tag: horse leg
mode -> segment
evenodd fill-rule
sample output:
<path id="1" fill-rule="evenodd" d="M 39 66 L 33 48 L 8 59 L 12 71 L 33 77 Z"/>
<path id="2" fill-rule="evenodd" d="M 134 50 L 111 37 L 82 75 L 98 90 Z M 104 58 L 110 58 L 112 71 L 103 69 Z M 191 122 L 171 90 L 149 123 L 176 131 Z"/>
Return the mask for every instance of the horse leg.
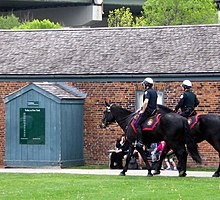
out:
<path id="1" fill-rule="evenodd" d="M 143 148 L 136 147 L 138 148 L 136 148 L 137 150 L 140 154 L 145 163 L 146 167 L 148 171 L 148 175 L 146 176 L 153 176 L 152 172 L 151 171 L 152 169 L 147 159 L 146 153 L 144 152 Z"/>
<path id="2" fill-rule="evenodd" d="M 132 156 L 134 151 L 134 147 L 132 146 L 130 146 L 129 149 L 126 159 L 126 161 L 125 165 L 123 169 L 123 171 L 121 171 L 119 175 L 121 176 L 125 176 L 126 174 L 124 173 L 126 173 L 128 169 L 128 165 L 131 159 L 131 155 Z"/>
<path id="3" fill-rule="evenodd" d="M 162 163 L 165 157 L 168 152 L 169 151 L 167 150 L 171 148 L 167 145 L 166 145 L 163 150 L 158 161 L 157 162 L 159 163 L 156 163 L 155 169 L 153 174 L 156 175 L 160 174 L 160 170 L 162 166 Z"/>
<path id="4" fill-rule="evenodd" d="M 214 177 L 220 177 L 220 151 L 219 153 L 219 166 L 217 170 L 218 171 L 214 171 L 216 172 L 211 176 Z"/>
<path id="5" fill-rule="evenodd" d="M 209 144 L 213 146 L 214 149 L 218 152 L 219 158 L 219 164 L 218 168 L 214 173 L 212 176 L 213 177 L 220 177 L 220 137 L 217 141 L 215 138 L 215 140 L 211 138 L 206 140 Z M 210 135 L 212 134 L 210 133 L 209 133 Z"/>
<path id="6" fill-rule="evenodd" d="M 181 149 L 175 149 L 175 150 L 172 148 L 178 160 L 177 168 L 179 172 L 179 177 L 185 177 L 187 175 L 186 172 L 187 156 L 188 155 L 186 149 L 184 145 Z"/>

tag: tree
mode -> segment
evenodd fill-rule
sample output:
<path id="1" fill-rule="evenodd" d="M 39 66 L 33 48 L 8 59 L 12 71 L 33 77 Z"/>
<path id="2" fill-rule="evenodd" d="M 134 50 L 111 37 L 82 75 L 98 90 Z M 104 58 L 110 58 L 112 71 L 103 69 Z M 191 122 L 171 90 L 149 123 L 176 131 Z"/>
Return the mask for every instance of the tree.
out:
<path id="1" fill-rule="evenodd" d="M 130 10 L 130 8 L 129 8 L 121 7 L 123 8 L 116 9 L 113 11 L 109 11 L 108 20 L 108 27 L 129 27 L 133 26 L 134 22 L 133 21 L 133 15 Z"/>
<path id="2" fill-rule="evenodd" d="M 21 23 L 19 19 L 19 18 L 12 14 L 11 15 L 5 16 L 0 16 L 0 29 L 11 29 L 16 26 L 19 26 Z"/>
<path id="3" fill-rule="evenodd" d="M 158 26 L 177 25 L 198 24 L 212 24 L 218 22 L 218 13 L 216 5 L 213 0 L 147 0 L 143 6 L 142 16 L 136 19 L 136 26 Z"/>
<path id="4" fill-rule="evenodd" d="M 179 25 L 202 24 L 209 24 L 218 23 L 218 12 L 217 7 L 213 0 L 147 0 L 142 7 L 143 9 L 141 13 L 141 16 L 134 19 L 133 15 L 130 11 L 130 8 L 125 8 L 123 7 L 119 9 L 115 9 L 114 11 L 110 11 L 108 17 L 108 27 L 117 27 L 122 26 L 120 27 L 133 26 L 158 26 Z"/>

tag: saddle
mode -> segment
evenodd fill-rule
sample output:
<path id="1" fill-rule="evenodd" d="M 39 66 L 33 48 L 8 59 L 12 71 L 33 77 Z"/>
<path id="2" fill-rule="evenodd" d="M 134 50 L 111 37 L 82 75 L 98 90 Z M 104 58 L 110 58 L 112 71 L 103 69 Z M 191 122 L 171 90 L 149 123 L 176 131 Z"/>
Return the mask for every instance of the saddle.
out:
<path id="1" fill-rule="evenodd" d="M 147 130 L 152 131 L 160 121 L 161 114 L 156 114 L 150 117 L 145 121 L 142 124 L 142 131 L 146 131 Z M 136 133 L 136 130 L 135 121 L 138 119 L 134 117 L 131 122 L 131 125 L 134 132 Z"/>
<path id="2" fill-rule="evenodd" d="M 198 122 L 198 118 L 200 115 L 201 114 L 197 114 L 188 118 L 188 123 L 190 127 L 190 129 L 193 129 L 194 127 Z"/>

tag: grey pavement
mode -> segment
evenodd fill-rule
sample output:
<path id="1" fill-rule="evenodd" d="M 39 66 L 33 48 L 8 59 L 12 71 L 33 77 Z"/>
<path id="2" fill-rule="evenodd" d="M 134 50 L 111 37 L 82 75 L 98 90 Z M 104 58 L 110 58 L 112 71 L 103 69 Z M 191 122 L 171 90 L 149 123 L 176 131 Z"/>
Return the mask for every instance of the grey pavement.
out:
<path id="1" fill-rule="evenodd" d="M 1 168 L 0 171 L 0 173 L 56 173 L 75 174 L 81 174 L 100 175 L 120 175 L 118 174 L 122 171 L 121 170 L 101 169 L 70 169 L 50 168 Z M 212 176 L 214 172 L 194 171 L 187 171 L 187 177 L 212 177 Z M 129 171 L 125 174 L 127 175 L 130 176 L 146 176 L 147 174 L 147 170 L 128 170 Z M 161 170 L 161 174 L 156 176 L 174 176 L 174 177 L 178 176 L 178 171 L 168 170 Z"/>

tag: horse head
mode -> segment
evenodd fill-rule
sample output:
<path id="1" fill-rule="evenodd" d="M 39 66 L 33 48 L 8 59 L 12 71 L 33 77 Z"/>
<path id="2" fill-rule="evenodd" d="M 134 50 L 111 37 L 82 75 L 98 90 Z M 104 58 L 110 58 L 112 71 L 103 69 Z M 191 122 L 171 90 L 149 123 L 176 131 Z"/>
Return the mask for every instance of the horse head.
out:
<path id="1" fill-rule="evenodd" d="M 117 122 L 120 127 L 125 131 L 127 126 L 130 121 L 130 120 L 133 115 L 134 114 L 130 111 L 115 104 L 110 104 L 106 102 L 105 101 L 106 109 L 104 112 L 102 120 L 100 127 L 102 128 L 106 128 L 109 125 L 113 123 Z"/>
<path id="2" fill-rule="evenodd" d="M 101 122 L 100 126 L 101 128 L 105 128 L 109 126 L 111 124 L 115 122 L 115 118 L 112 113 L 111 110 L 111 108 L 113 104 L 110 105 L 110 104 L 105 101 L 106 109 L 103 113 L 102 121 Z"/>

